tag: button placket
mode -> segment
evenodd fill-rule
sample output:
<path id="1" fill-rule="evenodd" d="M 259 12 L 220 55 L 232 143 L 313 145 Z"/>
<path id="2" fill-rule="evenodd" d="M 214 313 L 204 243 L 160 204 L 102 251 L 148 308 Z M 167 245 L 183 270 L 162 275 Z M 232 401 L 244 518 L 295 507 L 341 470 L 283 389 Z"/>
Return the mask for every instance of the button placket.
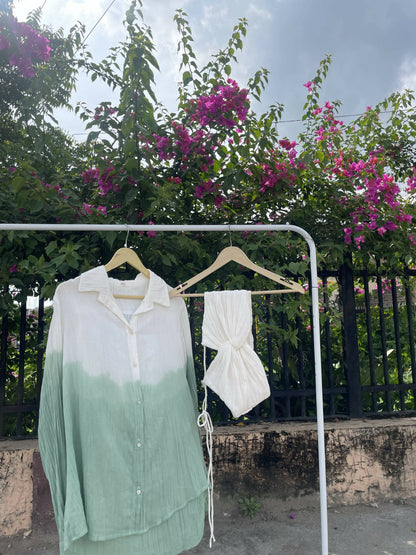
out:
<path id="1" fill-rule="evenodd" d="M 132 446 L 135 451 L 133 456 L 134 460 L 134 475 L 140 480 L 144 480 L 143 472 L 144 466 L 145 448 L 143 443 L 144 431 L 143 406 L 143 394 L 140 379 L 140 369 L 138 355 L 137 340 L 136 333 L 131 323 L 129 327 L 128 340 L 129 357 L 134 380 L 132 392 L 134 396 L 132 400 L 136 407 L 134 422 L 134 435 L 132 439 Z M 135 504 L 135 521 L 138 526 L 141 519 L 141 510 L 143 501 L 142 492 L 143 483 L 136 483 L 134 494 L 136 499 Z"/>
<path id="2" fill-rule="evenodd" d="M 135 414 L 134 425 L 134 429 L 135 437 L 133 445 L 135 450 L 134 461 L 135 468 L 134 473 L 139 479 L 143 479 L 143 471 L 144 467 L 143 462 L 143 458 L 145 455 L 143 440 L 144 428 L 142 396 L 141 384 L 137 381 L 134 386 L 135 404 L 137 409 Z M 136 498 L 135 516 L 136 522 L 139 522 L 142 502 L 142 484 L 136 484 L 135 494 Z"/>
<path id="3" fill-rule="evenodd" d="M 131 369 L 134 377 L 138 379 L 140 378 L 140 369 L 136 341 L 135 332 L 133 328 L 129 327 L 128 330 L 128 346 Z"/>
<path id="4" fill-rule="evenodd" d="M 132 318 L 126 326 L 126 330 L 129 360 L 131 372 L 133 380 L 132 389 L 132 401 L 136 407 L 134 420 L 133 424 L 134 428 L 133 434 L 131 438 L 132 452 L 134 463 L 134 476 L 140 480 L 144 479 L 143 472 L 144 466 L 145 448 L 143 440 L 144 434 L 143 403 L 143 395 L 140 377 L 140 368 L 137 343 L 137 328 L 138 324 L 134 314 Z M 143 499 L 142 493 L 143 483 L 136 483 L 132 493 L 135 497 L 135 503 L 134 518 L 137 526 L 141 521 L 141 514 Z"/>

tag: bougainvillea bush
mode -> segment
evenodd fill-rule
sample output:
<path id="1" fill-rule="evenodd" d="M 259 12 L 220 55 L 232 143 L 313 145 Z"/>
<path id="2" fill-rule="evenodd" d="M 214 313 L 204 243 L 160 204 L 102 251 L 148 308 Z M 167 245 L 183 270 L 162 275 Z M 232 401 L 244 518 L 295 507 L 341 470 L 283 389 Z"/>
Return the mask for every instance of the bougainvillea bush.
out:
<path id="1" fill-rule="evenodd" d="M 384 265 L 398 270 L 413 263 L 416 243 L 414 203 L 416 180 L 414 137 L 416 133 L 412 91 L 395 93 L 375 107 L 363 107 L 363 115 L 348 123 L 340 120 L 341 102 L 320 100 L 331 59 L 327 56 L 304 84 L 304 131 L 295 139 L 278 135 L 283 105 L 271 105 L 261 113 L 252 109 L 268 82 L 268 70 L 260 70 L 244 84 L 236 82 L 231 75 L 242 51 L 248 22 L 239 19 L 227 44 L 201 68 L 192 47 L 193 39 L 185 11 L 177 10 L 174 20 L 178 33 L 178 64 L 180 75 L 177 110 L 171 114 L 157 101 L 153 73 L 158 70 L 151 30 L 143 22 L 139 1 L 133 1 L 125 17 L 126 38 L 100 62 L 93 60 L 84 43 L 84 27 L 76 25 L 67 36 L 41 27 L 39 10 L 24 23 L 18 22 L 7 8 L 0 13 L 0 62 L 2 66 L 2 100 L 0 104 L 0 125 L 5 138 L 0 149 L 0 217 L 3 221 L 36 222 L 152 224 L 179 223 L 258 223 L 259 233 L 234 234 L 233 240 L 260 262 L 267 256 L 269 267 L 300 275 L 307 271 L 307 250 L 302 240 L 292 235 L 260 232 L 262 223 L 293 223 L 309 231 L 317 244 L 321 264 L 336 270 L 351 255 L 358 264 Z M 50 296 L 57 280 L 66 278 L 102 261 L 125 241 L 121 234 L 8 234 L 2 234 L 0 275 L 3 283 L 13 283 L 20 290 L 41 288 Z M 138 245 L 144 261 L 171 279 L 173 285 L 209 263 L 221 247 L 229 243 L 227 235 L 166 234 L 149 231 L 130 235 L 131 244 Z M 70 105 L 71 92 L 81 71 L 88 73 L 92 81 L 102 80 L 118 93 L 118 102 L 104 100 L 93 108 L 82 103 L 74 108 L 89 133 L 84 143 L 76 142 L 59 129 L 54 119 L 54 108 Z M 226 277 L 235 283 L 242 278 L 237 274 Z"/>
<path id="2" fill-rule="evenodd" d="M 297 234 L 262 232 L 262 224 L 296 224 L 309 232 L 317 244 L 320 266 L 334 273 L 350 264 L 370 271 L 377 268 L 395 276 L 414 266 L 416 253 L 415 208 L 416 181 L 415 120 L 413 91 L 396 92 L 375 106 L 363 106 L 363 113 L 353 121 L 342 121 L 342 102 L 322 98 L 331 60 L 326 56 L 299 86 L 304 90 L 303 131 L 296 137 L 280 136 L 279 127 L 283 105 L 262 106 L 262 93 L 268 82 L 268 70 L 260 69 L 244 84 L 233 79 L 233 70 L 240 58 L 244 62 L 243 43 L 248 23 L 244 18 L 237 22 L 226 45 L 201 66 L 192 47 L 194 40 L 185 11 L 177 10 L 174 19 L 178 35 L 178 100 L 176 109 L 169 113 L 158 101 L 153 79 L 158 67 L 151 30 L 143 21 L 140 0 L 133 0 L 124 18 L 125 40 L 113 47 L 102 61 L 93 59 L 86 46 L 84 26 L 77 24 L 67 34 L 42 27 L 40 10 L 34 10 L 25 23 L 17 21 L 8 0 L 0 0 L 0 218 L 1 222 L 140 224 L 150 225 L 145 231 L 128 234 L 129 245 L 136 247 L 142 261 L 174 286 L 207 267 L 230 241 L 242 248 L 254 262 L 298 280 L 308 289 L 308 252 L 304 241 Z M 126 241 L 126 233 L 34 232 L 0 232 L 0 315 L 9 314 L 9 329 L 17 334 L 19 316 L 16 303 L 32 293 L 51 298 L 57 284 L 105 261 Z M 277 295 L 271 301 L 252 302 L 258 353 L 268 368 L 274 387 L 312 387 L 314 382 L 309 296 Z M 343 387 L 346 380 L 343 368 L 343 315 L 337 303 L 337 283 L 320 287 L 322 324 L 331 332 L 333 385 Z M 263 277 L 229 264 L 196 286 L 202 290 L 225 288 L 270 289 L 270 284 Z M 244 224 L 257 224 L 256 231 L 241 233 L 155 233 L 151 224 Z M 71 94 L 82 71 L 94 82 L 107 83 L 112 100 L 105 98 L 96 106 L 71 105 Z M 54 117 L 56 108 L 75 110 L 87 133 L 82 143 L 65 134 Z M 365 323 L 358 320 L 361 376 L 364 386 L 369 380 Z M 17 390 L 17 346 L 10 346 L 7 393 L 12 402 Z M 30 399 L 35 395 L 37 361 L 27 355 L 25 373 Z M 196 346 L 200 344 L 202 305 L 196 300 L 192 317 Z M 32 321 L 26 351 L 33 348 L 35 326 Z M 195 350 L 195 363 L 202 374 L 202 352 Z M 396 327 L 388 332 L 389 345 L 396 341 Z M 392 365 L 391 384 L 401 379 Z M 345 398 L 340 397 L 338 412 L 345 412 Z"/>

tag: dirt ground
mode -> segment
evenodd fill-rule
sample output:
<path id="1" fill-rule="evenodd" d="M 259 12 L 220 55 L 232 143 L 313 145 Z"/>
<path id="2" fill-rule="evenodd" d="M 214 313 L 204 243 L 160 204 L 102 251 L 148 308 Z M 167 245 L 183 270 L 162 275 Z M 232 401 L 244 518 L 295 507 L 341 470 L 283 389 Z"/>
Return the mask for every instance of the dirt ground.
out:
<path id="1" fill-rule="evenodd" d="M 287 512 L 272 511 L 263 509 L 252 519 L 241 515 L 217 511 L 215 518 L 215 531 L 216 541 L 210 550 L 208 543 L 208 530 L 199 545 L 186 553 L 192 555 L 321 555 L 320 520 L 319 509 L 312 509 Z M 329 532 L 329 555 L 416 555 L 416 498 L 407 501 L 393 502 L 378 505 L 330 508 L 328 512 Z M 0 555 L 59 555 L 58 539 L 55 531 L 44 532 L 35 530 L 27 536 L 0 538 Z"/>

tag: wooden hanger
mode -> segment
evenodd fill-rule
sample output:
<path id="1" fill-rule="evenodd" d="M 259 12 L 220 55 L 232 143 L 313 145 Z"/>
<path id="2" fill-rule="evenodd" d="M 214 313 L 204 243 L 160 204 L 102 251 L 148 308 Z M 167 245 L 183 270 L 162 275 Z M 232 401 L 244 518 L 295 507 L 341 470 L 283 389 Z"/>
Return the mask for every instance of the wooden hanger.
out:
<path id="1" fill-rule="evenodd" d="M 111 259 L 104 267 L 107 272 L 120 266 L 125 263 L 127 263 L 136 269 L 143 274 L 146 278 L 150 278 L 150 272 L 143 264 L 139 257 L 133 249 L 126 247 L 122 247 L 116 251 Z M 119 294 L 115 294 L 114 298 L 140 299 L 144 298 L 143 296 Z"/>
<path id="2" fill-rule="evenodd" d="M 240 248 L 233 246 L 229 246 L 222 250 L 213 264 L 203 271 L 170 291 L 169 296 L 172 297 L 176 296 L 189 297 L 202 297 L 204 293 L 196 293 L 182 294 L 186 289 L 204 278 L 231 261 L 233 261 L 266 277 L 284 286 L 283 289 L 260 291 L 253 291 L 251 295 L 277 294 L 295 292 L 304 294 L 305 290 L 300 284 L 279 275 L 253 263 Z"/>

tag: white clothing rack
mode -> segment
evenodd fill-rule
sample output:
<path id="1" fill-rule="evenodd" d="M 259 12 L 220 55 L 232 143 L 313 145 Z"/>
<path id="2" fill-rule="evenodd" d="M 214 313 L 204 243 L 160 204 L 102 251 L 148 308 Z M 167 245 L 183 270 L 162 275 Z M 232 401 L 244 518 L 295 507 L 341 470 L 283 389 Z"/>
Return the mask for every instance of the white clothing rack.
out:
<path id="1" fill-rule="evenodd" d="M 211 232 L 254 231 L 258 232 L 275 231 L 290 231 L 300 234 L 307 242 L 309 247 L 310 259 L 312 306 L 312 321 L 315 367 L 315 377 L 316 397 L 318 448 L 320 496 L 321 534 L 322 555 L 328 555 L 328 529 L 326 471 L 324 427 L 322 378 L 319 313 L 316 247 L 311 236 L 303 228 L 287 224 L 270 224 L 258 225 L 254 224 L 230 225 L 225 224 L 219 225 L 158 225 L 96 224 L 22 224 L 0 223 L 0 230 L 29 231 L 140 231 L 183 232 L 190 231 Z"/>

